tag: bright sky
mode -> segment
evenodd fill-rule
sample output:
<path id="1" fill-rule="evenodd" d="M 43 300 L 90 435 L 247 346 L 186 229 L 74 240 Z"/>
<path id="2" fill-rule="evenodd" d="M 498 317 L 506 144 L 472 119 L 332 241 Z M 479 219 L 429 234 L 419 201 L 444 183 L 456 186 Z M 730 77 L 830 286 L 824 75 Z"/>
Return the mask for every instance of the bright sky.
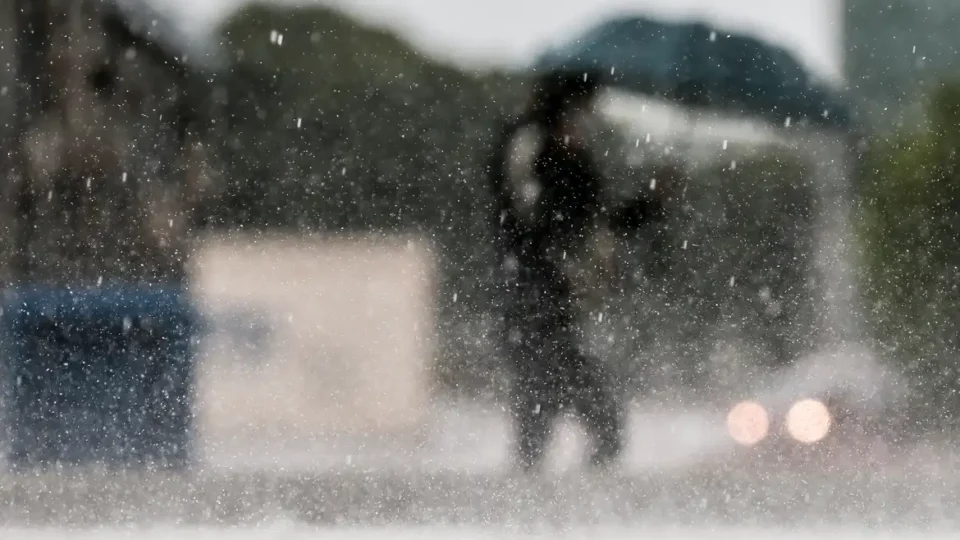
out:
<path id="1" fill-rule="evenodd" d="M 837 79 L 841 76 L 842 52 L 842 0 L 450 0 L 271 0 L 280 3 L 321 3 L 338 7 L 368 22 L 393 29 L 414 45 L 432 55 L 469 66 L 524 65 L 550 43 L 576 33 L 592 23 L 615 14 L 627 12 L 656 15 L 672 18 L 703 18 L 735 30 L 746 31 L 786 47 L 796 53 L 802 61 L 822 76 Z M 153 0 L 175 9 L 191 29 L 200 33 L 208 30 L 232 10 L 244 4 L 246 0 Z"/>

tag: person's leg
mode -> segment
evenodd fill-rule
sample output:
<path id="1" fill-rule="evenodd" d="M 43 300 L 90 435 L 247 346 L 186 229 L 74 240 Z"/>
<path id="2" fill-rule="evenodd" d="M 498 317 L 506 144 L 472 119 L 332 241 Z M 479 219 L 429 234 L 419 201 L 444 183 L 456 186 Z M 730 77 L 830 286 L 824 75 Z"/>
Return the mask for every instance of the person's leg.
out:
<path id="1" fill-rule="evenodd" d="M 566 325 L 558 331 L 555 337 L 562 366 L 566 401 L 573 406 L 585 425 L 594 445 L 594 451 L 590 460 L 595 464 L 604 464 L 617 458 L 622 448 L 622 440 L 624 425 L 624 415 L 614 379 L 600 360 L 583 352 L 580 346 L 579 333 L 570 320 Z"/>
<path id="2" fill-rule="evenodd" d="M 548 383 L 540 375 L 528 376 L 520 375 L 516 383 L 512 404 L 516 435 L 514 450 L 516 462 L 521 468 L 527 471 L 536 469 L 542 465 L 552 431 L 552 427 L 560 411 L 560 400 Z"/>
<path id="3" fill-rule="evenodd" d="M 573 404 L 584 423 L 595 445 L 590 461 L 596 465 L 606 464 L 618 458 L 622 450 L 625 424 L 624 411 L 612 378 L 599 360 L 582 354 L 572 375 L 571 390 Z"/>
<path id="4" fill-rule="evenodd" d="M 561 399 L 557 367 L 552 354 L 551 334 L 548 322 L 551 306 L 541 304 L 539 296 L 531 294 L 531 290 L 520 290 L 505 319 L 504 338 L 514 376 L 510 407 L 515 430 L 514 457 L 524 470 L 531 470 L 541 466 L 549 441 L 552 425 L 560 411 Z"/>

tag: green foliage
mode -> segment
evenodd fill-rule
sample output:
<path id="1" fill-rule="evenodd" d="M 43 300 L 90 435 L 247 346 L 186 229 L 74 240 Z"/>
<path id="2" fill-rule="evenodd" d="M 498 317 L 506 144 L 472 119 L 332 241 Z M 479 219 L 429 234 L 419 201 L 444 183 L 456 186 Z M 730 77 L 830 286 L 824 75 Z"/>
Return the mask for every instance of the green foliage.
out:
<path id="1" fill-rule="evenodd" d="M 221 33 L 233 60 L 227 75 L 230 80 L 231 134 L 227 142 L 228 176 L 235 183 L 225 204 L 225 221 L 255 226 L 275 226 L 332 230 L 416 230 L 431 233 L 440 244 L 456 247 L 465 235 L 480 236 L 477 219 L 488 199 L 479 170 L 494 127 L 515 101 L 519 84 L 503 74 L 470 74 L 427 60 L 391 34 L 359 25 L 336 12 L 323 8 L 282 9 L 254 5 L 230 20 Z M 464 265 L 469 254 L 461 253 L 457 262 Z"/>
<path id="2" fill-rule="evenodd" d="M 923 133 L 874 142 L 861 163 L 862 195 L 860 233 L 864 254 L 863 281 L 870 314 L 877 335 L 918 386 L 918 406 L 953 423 L 960 419 L 960 371 L 957 364 L 960 299 L 956 278 L 960 255 L 960 158 L 960 86 L 943 86 L 934 94 L 929 106 L 930 128 Z"/>

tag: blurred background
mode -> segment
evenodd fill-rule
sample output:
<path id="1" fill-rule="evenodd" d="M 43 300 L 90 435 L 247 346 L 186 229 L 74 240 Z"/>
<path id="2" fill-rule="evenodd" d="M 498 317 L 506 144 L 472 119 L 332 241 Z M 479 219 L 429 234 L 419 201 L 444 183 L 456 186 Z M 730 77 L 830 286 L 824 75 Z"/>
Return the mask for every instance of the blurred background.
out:
<path id="1" fill-rule="evenodd" d="M 662 440 L 667 429 L 688 432 L 672 451 L 652 450 L 635 459 L 659 467 L 709 447 L 728 403 L 793 384 L 762 379 L 768 368 L 807 380 L 816 393 L 845 385 L 851 355 L 821 361 L 829 368 L 802 374 L 780 358 L 808 358 L 824 325 L 857 326 L 857 344 L 869 350 L 870 367 L 897 374 L 896 390 L 881 395 L 898 432 L 918 439 L 953 440 L 960 425 L 960 288 L 960 191 L 960 87 L 956 72 L 960 4 L 946 0 L 816 0 L 788 3 L 749 1 L 544 0 L 467 2 L 413 1 L 245 2 L 230 0 L 117 0 L 121 17 L 143 41 L 128 41 L 117 55 L 132 62 L 159 46 L 162 66 L 177 65 L 176 84 L 137 63 L 115 79 L 149 95 L 149 88 L 182 88 L 205 125 L 168 155 L 157 150 L 161 133 L 129 152 L 150 165 L 154 181 L 186 147 L 203 149 L 204 187 L 180 196 L 191 201 L 176 249 L 162 241 L 158 252 L 177 260 L 166 272 L 188 287 L 208 324 L 198 342 L 196 410 L 206 460 L 219 466 L 285 467 L 294 461 L 339 466 L 360 458 L 407 464 L 414 449 L 431 448 L 464 466 L 500 462 L 507 452 L 503 407 L 510 378 L 494 336 L 502 300 L 493 285 L 495 264 L 487 167 L 499 128 L 527 104 L 535 58 L 609 17 L 631 13 L 670 21 L 702 20 L 724 31 L 745 33 L 790 52 L 811 75 L 851 101 L 861 128 L 854 142 L 828 134 L 783 132 L 784 127 L 611 90 L 597 102 L 606 122 L 591 145 L 623 198 L 648 185 L 654 166 L 679 163 L 689 178 L 683 208 L 664 225 L 619 246 L 624 272 L 620 288 L 591 319 L 590 346 L 607 362 L 638 407 L 672 416 L 639 416 L 637 440 Z M 5 70 L 0 97 L 8 159 L 17 170 L 39 170 L 60 139 L 31 131 L 49 110 L 88 110 L 41 99 L 25 58 L 34 53 L 12 2 L 3 14 Z M 104 262 L 76 268 L 62 261 L 87 258 L 83 251 L 65 253 L 59 231 L 43 242 L 26 237 L 35 265 L 3 267 L 5 284 L 47 280 L 100 285 L 104 275 L 129 276 L 141 271 Z M 24 226 L 22 207 L 6 210 L 5 258 L 16 261 L 27 244 L 11 244 L 23 230 L 57 229 L 65 200 Z M 838 318 L 828 319 L 839 301 L 821 291 L 834 278 L 848 289 Z M 77 37 L 52 54 L 82 65 L 83 46 Z M 181 112 L 158 99 L 150 121 L 159 126 Z M 107 116 L 81 118 L 64 112 L 76 125 L 95 124 L 115 133 Z M 80 130 L 64 140 L 101 142 L 111 134 Z M 104 166 L 92 174 L 126 181 L 127 173 Z M 824 251 L 840 243 L 850 248 L 824 263 Z M 844 196 L 850 210 L 826 210 Z M 881 384 L 863 375 L 858 383 L 878 390 Z M 50 81 L 77 82 L 53 69 Z M 33 203 L 41 208 L 46 190 L 40 187 Z M 42 156 L 24 166 L 17 155 Z M 100 236 L 124 228 L 106 224 Z"/>

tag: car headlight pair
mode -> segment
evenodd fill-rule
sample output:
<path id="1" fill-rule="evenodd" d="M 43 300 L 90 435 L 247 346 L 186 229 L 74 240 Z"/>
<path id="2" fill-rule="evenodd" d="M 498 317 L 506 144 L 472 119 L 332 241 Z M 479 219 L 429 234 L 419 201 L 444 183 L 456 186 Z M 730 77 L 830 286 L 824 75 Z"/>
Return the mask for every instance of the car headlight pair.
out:
<path id="1" fill-rule="evenodd" d="M 788 410 L 783 420 L 783 428 L 788 436 L 799 443 L 812 444 L 824 439 L 829 433 L 833 423 L 833 417 L 828 408 L 823 402 L 815 399 L 804 399 L 794 403 Z M 765 440 L 770 434 L 772 421 L 767 409 L 756 401 L 743 401 L 734 406 L 727 415 L 727 430 L 732 439 L 739 444 L 746 446 L 753 446 Z"/>

